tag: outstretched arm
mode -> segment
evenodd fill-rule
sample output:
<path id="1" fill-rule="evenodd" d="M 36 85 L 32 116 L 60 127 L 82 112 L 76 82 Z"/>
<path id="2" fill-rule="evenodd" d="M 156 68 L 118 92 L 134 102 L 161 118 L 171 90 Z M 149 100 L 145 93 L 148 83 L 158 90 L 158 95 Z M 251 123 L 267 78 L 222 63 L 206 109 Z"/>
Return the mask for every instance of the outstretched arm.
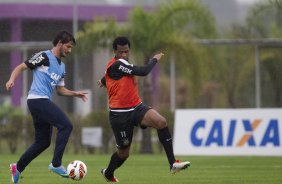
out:
<path id="1" fill-rule="evenodd" d="M 9 90 L 14 86 L 14 83 L 16 79 L 19 75 L 20 74 L 25 70 L 28 68 L 26 64 L 24 63 L 23 63 L 19 65 L 12 71 L 10 78 L 7 82 L 6 85 L 6 89 Z"/>
<path id="2" fill-rule="evenodd" d="M 162 53 L 158 53 L 160 54 L 156 54 L 145 66 L 135 66 L 131 64 L 129 64 L 126 60 L 120 59 L 113 65 L 108 69 L 108 73 L 110 77 L 116 80 L 120 79 L 123 76 L 128 75 L 145 76 L 149 74 L 155 65 L 161 58 L 164 54 Z"/>
<path id="3" fill-rule="evenodd" d="M 63 86 L 57 86 L 56 89 L 58 95 L 65 96 L 72 96 L 80 98 L 85 102 L 88 99 L 86 95 L 87 94 L 89 93 L 82 91 L 73 91 L 68 89 Z"/>
<path id="4" fill-rule="evenodd" d="M 145 76 L 149 74 L 155 65 L 161 58 L 164 54 L 162 53 L 158 53 L 160 54 L 156 54 L 152 59 L 148 60 L 150 61 L 146 64 L 148 65 L 142 66 L 132 66 L 132 73 L 131 73 L 132 75 L 141 76 Z"/>

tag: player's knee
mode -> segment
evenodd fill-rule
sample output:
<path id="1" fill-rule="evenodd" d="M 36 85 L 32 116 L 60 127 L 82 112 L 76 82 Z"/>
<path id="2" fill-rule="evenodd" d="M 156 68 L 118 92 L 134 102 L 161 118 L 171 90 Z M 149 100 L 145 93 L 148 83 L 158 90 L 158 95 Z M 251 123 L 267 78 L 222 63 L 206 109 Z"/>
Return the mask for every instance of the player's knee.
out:
<path id="1" fill-rule="evenodd" d="M 126 160 L 129 156 L 129 151 L 125 150 L 119 150 L 118 153 L 118 155 L 121 159 Z"/>
<path id="2" fill-rule="evenodd" d="M 129 152 L 123 154 L 122 155 L 121 159 L 126 160 L 129 156 Z"/>
<path id="3" fill-rule="evenodd" d="M 48 148 L 51 144 L 51 140 L 49 141 L 50 140 L 47 140 L 43 141 L 37 142 L 37 144 L 40 148 L 40 150 L 44 150 Z"/>
<path id="4" fill-rule="evenodd" d="M 68 128 L 70 131 L 70 133 L 73 129 L 73 124 L 72 126 L 71 122 Z"/>
<path id="5" fill-rule="evenodd" d="M 167 123 L 167 122 L 166 118 L 162 117 L 160 119 L 159 117 L 158 124 L 158 129 L 160 129 L 164 128 L 168 126 Z"/>
<path id="6" fill-rule="evenodd" d="M 64 127 L 68 132 L 72 132 L 73 128 L 72 122 L 71 124 L 70 122 L 65 124 L 67 125 Z"/>
<path id="7" fill-rule="evenodd" d="M 48 142 L 45 142 L 44 146 L 43 144 L 44 148 L 45 149 L 46 149 L 51 145 L 51 141 L 46 141 Z"/>

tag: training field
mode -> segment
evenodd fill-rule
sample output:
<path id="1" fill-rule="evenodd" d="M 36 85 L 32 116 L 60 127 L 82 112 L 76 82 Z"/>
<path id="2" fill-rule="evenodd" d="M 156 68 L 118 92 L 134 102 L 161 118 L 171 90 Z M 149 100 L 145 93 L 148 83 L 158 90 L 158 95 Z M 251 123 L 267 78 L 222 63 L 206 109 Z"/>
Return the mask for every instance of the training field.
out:
<path id="1" fill-rule="evenodd" d="M 127 162 L 120 169 L 116 171 L 116 175 L 122 184 L 208 184 L 282 184 L 282 157 L 233 157 L 229 156 L 223 157 L 200 157 L 196 156 L 188 157 L 178 157 L 183 160 L 188 160 L 192 163 L 190 168 L 174 175 L 169 173 L 166 157 L 163 155 L 131 155 Z M 22 174 L 20 184 L 76 184 L 80 183 L 85 184 L 97 184 L 106 183 L 99 170 L 104 167 L 108 162 L 110 155 L 64 155 L 64 164 L 75 159 L 79 159 L 85 162 L 88 167 L 88 174 L 84 180 L 78 182 L 62 178 L 54 174 L 49 172 L 47 168 L 51 158 L 51 154 L 42 154 L 31 163 Z M 10 180 L 9 163 L 17 159 L 19 155 L 11 155 L 5 154 L 0 156 L 0 184 L 9 184 Z"/>

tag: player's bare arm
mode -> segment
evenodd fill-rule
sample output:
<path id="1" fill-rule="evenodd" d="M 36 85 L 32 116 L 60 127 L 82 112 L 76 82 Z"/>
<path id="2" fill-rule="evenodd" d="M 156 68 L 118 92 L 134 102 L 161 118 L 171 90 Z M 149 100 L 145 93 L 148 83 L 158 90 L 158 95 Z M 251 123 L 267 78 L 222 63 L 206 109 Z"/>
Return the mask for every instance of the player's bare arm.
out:
<path id="1" fill-rule="evenodd" d="M 25 70 L 27 69 L 27 65 L 25 63 L 21 63 L 23 64 L 18 65 L 13 71 L 11 74 L 10 78 L 7 82 L 6 85 L 6 89 L 9 90 L 14 86 L 14 82 L 18 76 L 20 74 Z"/>
<path id="2" fill-rule="evenodd" d="M 82 99 L 84 102 L 87 101 L 88 97 L 87 99 L 86 93 L 87 95 L 88 93 L 84 91 L 73 91 L 68 89 L 63 86 L 57 86 L 56 91 L 58 95 L 65 96 L 74 96 Z"/>

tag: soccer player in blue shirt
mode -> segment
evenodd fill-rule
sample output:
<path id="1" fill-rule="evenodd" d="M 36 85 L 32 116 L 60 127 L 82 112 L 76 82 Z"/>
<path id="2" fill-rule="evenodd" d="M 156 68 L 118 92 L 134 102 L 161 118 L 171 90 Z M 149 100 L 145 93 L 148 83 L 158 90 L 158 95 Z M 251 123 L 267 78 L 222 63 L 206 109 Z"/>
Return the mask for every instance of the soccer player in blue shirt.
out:
<path id="1" fill-rule="evenodd" d="M 27 98 L 27 104 L 32 117 L 35 131 L 35 139 L 33 144 L 27 149 L 16 163 L 12 163 L 10 167 L 12 174 L 12 183 L 17 184 L 19 181 L 20 175 L 29 163 L 50 146 L 52 132 L 52 128 L 56 126 L 57 130 L 56 143 L 53 158 L 48 168 L 50 170 L 58 174 L 63 177 L 68 177 L 66 169 L 62 165 L 62 159 L 64 151 L 73 127 L 72 124 L 63 111 L 51 100 L 53 92 L 55 89 L 58 95 L 67 96 L 72 96 L 80 98 L 85 102 L 87 99 L 86 92 L 80 91 L 73 91 L 64 87 L 65 65 L 61 60 L 61 58 L 65 57 L 71 53 L 72 49 L 76 44 L 75 39 L 72 34 L 66 31 L 60 31 L 53 40 L 54 47 L 50 50 L 42 51 L 35 54 L 28 60 L 18 65 L 12 72 L 10 78 L 6 84 L 7 91 L 13 87 L 16 79 L 23 71 L 29 68 L 33 73 L 33 80 Z"/>

